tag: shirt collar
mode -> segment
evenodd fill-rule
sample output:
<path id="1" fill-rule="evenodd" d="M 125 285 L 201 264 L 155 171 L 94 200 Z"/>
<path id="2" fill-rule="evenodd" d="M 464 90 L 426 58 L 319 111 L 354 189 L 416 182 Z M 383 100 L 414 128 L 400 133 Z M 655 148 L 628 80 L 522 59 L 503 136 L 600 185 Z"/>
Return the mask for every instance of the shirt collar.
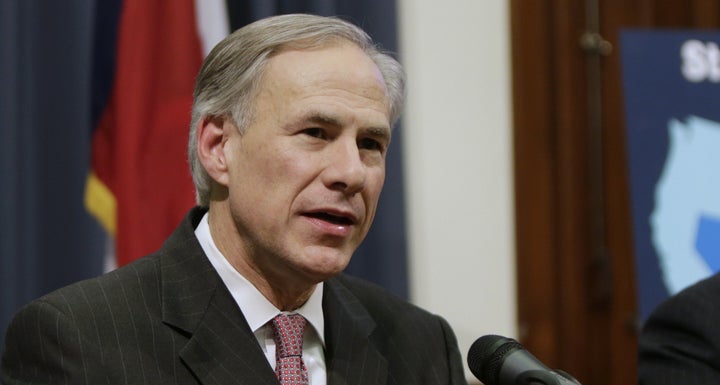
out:
<path id="1" fill-rule="evenodd" d="M 199 224 L 195 230 L 195 234 L 204 252 L 228 289 L 244 315 L 251 329 L 254 333 L 281 312 L 266 298 L 242 275 L 230 264 L 217 247 L 211 235 L 208 220 L 209 213 L 205 213 Z M 324 320 L 322 307 L 323 285 L 321 281 L 315 288 L 308 300 L 301 307 L 290 313 L 299 313 L 311 324 L 324 346 Z"/>

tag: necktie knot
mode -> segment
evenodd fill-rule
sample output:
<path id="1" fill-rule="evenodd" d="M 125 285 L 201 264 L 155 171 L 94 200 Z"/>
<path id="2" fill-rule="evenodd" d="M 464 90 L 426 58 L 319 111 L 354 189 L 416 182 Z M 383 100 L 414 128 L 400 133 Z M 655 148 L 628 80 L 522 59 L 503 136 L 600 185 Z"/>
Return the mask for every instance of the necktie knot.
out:
<path id="1" fill-rule="evenodd" d="M 307 322 L 305 318 L 299 314 L 281 314 L 272 319 L 274 336 L 276 343 L 277 358 L 281 358 L 293 356 L 302 356 L 303 336 L 305 326 Z"/>

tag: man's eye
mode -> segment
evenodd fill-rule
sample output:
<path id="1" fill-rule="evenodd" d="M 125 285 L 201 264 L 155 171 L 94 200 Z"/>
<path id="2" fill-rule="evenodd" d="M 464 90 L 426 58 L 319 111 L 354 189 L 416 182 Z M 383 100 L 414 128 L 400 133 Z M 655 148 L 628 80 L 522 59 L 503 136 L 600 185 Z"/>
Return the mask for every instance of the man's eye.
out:
<path id="1" fill-rule="evenodd" d="M 302 131 L 303 134 L 316 138 L 323 138 L 326 136 L 325 135 L 324 131 L 320 128 L 307 128 Z"/>
<path id="2" fill-rule="evenodd" d="M 374 139 L 370 138 L 363 138 L 358 141 L 358 146 L 360 149 L 373 150 L 382 151 L 383 149 L 383 145 L 378 141 Z"/>

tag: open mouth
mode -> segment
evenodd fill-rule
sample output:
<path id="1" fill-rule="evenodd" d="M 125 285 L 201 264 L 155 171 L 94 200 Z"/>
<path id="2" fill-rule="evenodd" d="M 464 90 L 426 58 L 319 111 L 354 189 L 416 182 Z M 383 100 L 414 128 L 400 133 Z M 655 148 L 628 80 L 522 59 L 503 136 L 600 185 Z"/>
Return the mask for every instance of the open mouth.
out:
<path id="1" fill-rule="evenodd" d="M 324 212 L 315 212 L 306 214 L 306 216 L 319 219 L 328 222 L 339 225 L 351 225 L 354 223 L 352 219 L 348 217 L 335 215 Z"/>

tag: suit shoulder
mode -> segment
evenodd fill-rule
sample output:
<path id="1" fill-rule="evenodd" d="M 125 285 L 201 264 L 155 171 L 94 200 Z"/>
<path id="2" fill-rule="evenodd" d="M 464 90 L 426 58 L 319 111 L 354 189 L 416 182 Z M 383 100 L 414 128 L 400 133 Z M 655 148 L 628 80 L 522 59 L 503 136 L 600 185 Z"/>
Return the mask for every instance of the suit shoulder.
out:
<path id="1" fill-rule="evenodd" d="M 689 311 L 692 312 L 702 308 L 707 309 L 714 309 L 718 298 L 720 298 L 720 274 L 715 274 L 692 285 L 665 300 L 655 309 L 654 313 L 671 312 L 679 311 L 681 313 L 685 314 Z"/>
<path id="2" fill-rule="evenodd" d="M 718 273 L 700 281 L 684 290 L 686 293 L 686 295 L 699 295 L 705 297 L 710 297 L 716 300 L 720 295 L 720 273 Z"/>
<path id="3" fill-rule="evenodd" d="M 64 313 L 70 313 L 87 308 L 96 311 L 100 311 L 110 303 L 127 302 L 129 297 L 133 301 L 143 298 L 147 301 L 158 295 L 159 285 L 159 264 L 156 256 L 149 256 L 137 260 L 127 265 L 102 275 L 73 283 L 49 293 L 27 305 L 31 306 L 37 303 L 49 304 Z"/>

